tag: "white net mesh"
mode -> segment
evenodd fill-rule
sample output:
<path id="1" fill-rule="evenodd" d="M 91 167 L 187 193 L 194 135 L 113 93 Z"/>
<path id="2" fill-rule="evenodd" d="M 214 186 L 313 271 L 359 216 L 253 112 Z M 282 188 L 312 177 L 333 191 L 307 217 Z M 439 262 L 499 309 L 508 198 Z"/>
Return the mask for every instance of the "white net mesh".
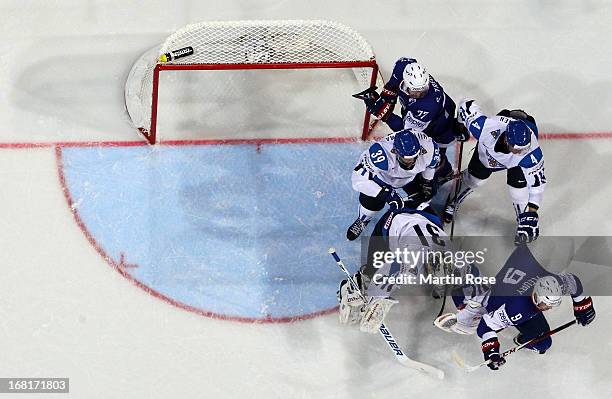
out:
<path id="1" fill-rule="evenodd" d="M 221 112 L 229 103 L 233 109 L 239 104 L 246 108 L 268 101 L 271 105 L 264 108 L 275 113 L 267 124 L 265 115 L 260 115 L 256 124 L 274 137 L 273 131 L 305 131 L 305 126 L 274 126 L 274 122 L 296 122 L 295 115 L 299 113 L 309 121 L 313 115 L 324 115 L 334 129 L 325 131 L 320 122 L 322 133 L 359 136 L 359 128 L 363 121 L 364 105 L 349 96 L 370 86 L 372 68 L 361 67 L 326 72 L 312 70 L 298 71 L 164 71 L 160 73 L 160 81 L 157 131 L 163 132 L 164 138 L 174 134 L 221 138 L 226 134 L 220 127 L 225 123 L 219 115 L 201 114 L 205 110 Z M 344 25 L 326 21 L 296 21 L 256 21 L 210 22 L 189 25 L 172 34 L 161 47 L 148 50 L 134 65 L 126 83 L 125 93 L 126 107 L 135 126 L 145 132 L 150 131 L 153 84 L 153 71 L 161 55 L 188 46 L 194 47 L 194 54 L 167 62 L 166 65 L 190 64 L 300 64 L 374 61 L 374 55 L 370 46 L 359 34 Z M 289 97 L 308 97 L 309 89 L 316 98 L 316 112 L 312 113 L 301 107 L 288 106 Z M 228 120 L 235 130 L 248 129 L 246 135 L 259 137 L 261 132 L 253 131 L 253 120 L 236 124 L 237 116 L 245 111 L 232 114 Z M 285 118 L 277 114 L 284 108 L 301 110 Z M 342 101 L 323 98 L 343 96 Z M 345 124 L 346 128 L 338 134 L 340 124 Z M 207 129 L 207 121 L 216 123 Z M 310 135 L 322 135 L 309 130 Z"/>
<path id="2" fill-rule="evenodd" d="M 134 126 L 144 132 L 150 131 L 151 118 L 151 114 L 153 71 L 159 57 L 159 49 L 157 46 L 143 53 L 133 66 L 127 78 L 124 92 L 126 108 Z"/>
<path id="3" fill-rule="evenodd" d="M 366 61 L 375 59 L 371 48 L 364 38 L 348 27 L 334 22 L 297 20 L 293 21 L 256 21 L 210 22 L 189 25 L 170 36 L 161 47 L 160 54 L 190 46 L 194 48 L 194 55 L 169 62 L 175 64 L 221 64 L 264 63 L 292 63 Z"/>

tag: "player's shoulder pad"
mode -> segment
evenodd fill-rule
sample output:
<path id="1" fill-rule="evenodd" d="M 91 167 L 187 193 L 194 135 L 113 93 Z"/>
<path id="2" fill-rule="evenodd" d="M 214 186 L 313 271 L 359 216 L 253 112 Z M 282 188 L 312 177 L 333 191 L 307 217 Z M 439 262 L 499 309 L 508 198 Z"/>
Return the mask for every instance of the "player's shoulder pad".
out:
<path id="1" fill-rule="evenodd" d="M 439 164 L 441 159 L 439 146 L 434 142 L 432 142 L 433 146 L 432 160 L 428 166 L 428 168 L 436 168 Z"/>
<path id="2" fill-rule="evenodd" d="M 396 62 L 396 64 L 401 63 L 405 64 L 409 64 L 412 63 L 417 62 L 417 60 L 413 58 L 409 57 L 400 57 Z"/>
<path id="3" fill-rule="evenodd" d="M 476 139 L 479 139 L 484 127 L 487 117 L 483 115 L 482 115 L 475 119 L 469 124 L 468 129 Z"/>
<path id="4" fill-rule="evenodd" d="M 542 151 L 540 147 L 539 147 L 529 153 L 519 162 L 519 166 L 526 169 L 531 168 L 537 165 L 542 160 L 543 156 Z"/>
<path id="5" fill-rule="evenodd" d="M 428 147 L 434 145 L 435 143 L 432 138 L 422 131 L 413 129 L 410 129 L 417 138 L 422 147 Z"/>
<path id="6" fill-rule="evenodd" d="M 388 170 L 389 166 L 388 156 L 386 152 L 380 143 L 373 143 L 368 150 L 369 156 L 369 163 L 373 166 L 382 170 Z"/>
<path id="7" fill-rule="evenodd" d="M 557 277 L 558 281 L 560 279 L 563 295 L 570 295 L 574 298 L 583 295 L 583 286 L 581 281 L 579 277 L 572 273 L 564 271 L 558 274 Z"/>
<path id="8" fill-rule="evenodd" d="M 430 86 L 433 90 L 435 97 L 436 103 L 443 105 L 442 103 L 446 95 L 442 87 L 439 82 L 437 82 L 430 74 Z"/>

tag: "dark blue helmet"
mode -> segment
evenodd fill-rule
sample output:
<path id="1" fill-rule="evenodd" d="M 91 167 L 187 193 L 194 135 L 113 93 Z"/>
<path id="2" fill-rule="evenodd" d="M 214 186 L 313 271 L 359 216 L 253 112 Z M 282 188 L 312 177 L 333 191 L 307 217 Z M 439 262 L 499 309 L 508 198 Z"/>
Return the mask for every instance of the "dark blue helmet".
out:
<path id="1" fill-rule="evenodd" d="M 416 157 L 419 153 L 421 148 L 420 143 L 417 137 L 413 134 L 411 130 L 405 129 L 396 133 L 393 146 L 397 155 L 401 157 L 412 158 Z"/>
<path id="2" fill-rule="evenodd" d="M 393 145 L 393 151 L 396 155 L 401 167 L 405 169 L 412 169 L 420 152 L 421 148 L 420 142 L 414 133 L 409 128 L 396 133 Z"/>
<path id="3" fill-rule="evenodd" d="M 510 146 L 518 149 L 527 148 L 531 143 L 531 136 L 532 132 L 525 122 L 521 120 L 514 120 L 508 123 L 506 134 L 508 143 Z"/>

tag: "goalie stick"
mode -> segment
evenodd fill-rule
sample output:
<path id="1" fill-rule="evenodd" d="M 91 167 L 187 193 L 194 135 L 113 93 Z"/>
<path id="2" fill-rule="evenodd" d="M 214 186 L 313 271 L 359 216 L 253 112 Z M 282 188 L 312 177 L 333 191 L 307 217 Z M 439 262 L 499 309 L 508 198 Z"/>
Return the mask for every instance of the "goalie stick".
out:
<path id="1" fill-rule="evenodd" d="M 398 361 L 404 366 L 411 368 L 436 377 L 440 379 L 444 379 L 444 372 L 436 367 L 410 359 L 402 350 L 388 328 L 382 323 L 379 329 L 380 333 Z M 329 252 L 332 256 L 341 270 L 344 272 L 348 279 L 349 283 L 359 294 L 362 300 L 366 303 L 366 299 L 362 293 L 359 287 L 336 252 L 334 247 L 329 248 Z"/>
<path id="2" fill-rule="evenodd" d="M 463 153 L 463 146 L 464 142 L 462 141 L 459 146 L 458 159 L 458 176 L 456 181 L 454 195 L 453 200 L 456 200 L 460 190 L 462 174 L 461 176 L 462 155 Z M 436 320 L 441 316 L 444 310 L 446 303 L 448 292 L 448 284 L 446 284 L 444 290 L 441 307 L 437 315 L 434 319 L 433 324 L 435 325 Z M 452 241 L 454 237 L 454 230 L 456 215 L 456 210 L 451 225 L 450 240 Z"/>
<path id="3" fill-rule="evenodd" d="M 532 339 L 520 345 L 514 347 L 502 353 L 500 356 L 504 358 L 515 352 L 524 348 L 525 346 L 539 342 L 575 324 L 576 324 L 577 320 L 575 319 L 571 321 L 550 331 Z M 479 369 L 483 366 L 485 366 L 491 362 L 490 360 L 481 363 L 477 365 L 471 366 L 466 364 L 462 358 L 456 353 L 458 352 L 453 351 L 451 356 L 457 365 L 462 368 L 469 373 Z"/>

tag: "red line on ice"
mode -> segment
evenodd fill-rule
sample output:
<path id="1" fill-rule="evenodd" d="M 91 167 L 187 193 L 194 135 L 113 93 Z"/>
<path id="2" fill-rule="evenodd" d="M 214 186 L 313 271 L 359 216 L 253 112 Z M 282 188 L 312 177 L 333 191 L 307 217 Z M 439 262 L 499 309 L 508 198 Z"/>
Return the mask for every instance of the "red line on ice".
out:
<path id="1" fill-rule="evenodd" d="M 157 145 L 183 146 L 192 145 L 254 145 L 259 146 L 268 144 L 293 144 L 316 143 L 341 143 L 360 142 L 361 138 L 345 137 L 315 137 L 311 138 L 280 138 L 258 139 L 209 139 L 187 140 L 162 140 Z M 0 143 L 0 149 L 54 148 L 59 147 L 63 148 L 80 147 L 130 147 L 149 146 L 148 142 L 144 141 L 99 141 L 71 142 L 68 141 L 64 142 L 28 142 Z"/>
<path id="2" fill-rule="evenodd" d="M 310 138 L 278 138 L 256 139 L 211 139 L 177 140 L 162 140 L 157 145 L 169 145 L 173 146 L 188 145 L 253 145 L 260 146 L 268 144 L 293 144 L 316 143 L 344 143 L 357 142 L 362 141 L 358 138 L 346 137 L 314 137 Z M 138 140 L 136 141 L 94 141 L 74 142 L 70 141 L 50 142 L 8 142 L 0 143 L 0 149 L 54 148 L 59 147 L 65 148 L 76 147 L 136 147 L 149 145 L 145 140 Z M 612 132 L 602 132 L 566 133 L 541 133 L 540 137 L 547 140 L 579 140 L 602 139 L 612 139 Z"/>

